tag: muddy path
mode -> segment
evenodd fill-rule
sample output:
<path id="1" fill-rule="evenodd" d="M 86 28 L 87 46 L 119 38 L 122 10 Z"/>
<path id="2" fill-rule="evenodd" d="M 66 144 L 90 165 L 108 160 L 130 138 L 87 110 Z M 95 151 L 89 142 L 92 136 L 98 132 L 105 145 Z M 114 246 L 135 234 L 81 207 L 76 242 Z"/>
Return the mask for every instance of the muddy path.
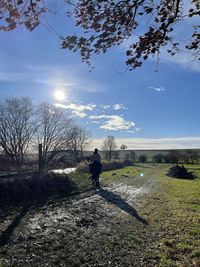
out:
<path id="1" fill-rule="evenodd" d="M 154 168 L 150 168 L 144 170 L 144 177 L 139 176 L 126 178 L 123 182 L 116 182 L 111 183 L 107 186 L 102 186 L 98 190 L 94 189 L 71 197 L 51 201 L 41 206 L 29 207 L 25 210 L 19 209 L 16 213 L 9 214 L 0 220 L 0 228 L 3 234 L 11 227 L 6 239 L 2 243 L 0 247 L 0 261 L 5 266 L 114 266 L 155 266 L 153 262 L 145 263 L 145 252 L 148 251 L 154 237 L 147 220 L 141 215 L 140 204 L 140 199 L 144 198 L 150 191 L 155 189 L 157 181 Z M 16 224 L 12 226 L 14 220 L 18 220 Z"/>

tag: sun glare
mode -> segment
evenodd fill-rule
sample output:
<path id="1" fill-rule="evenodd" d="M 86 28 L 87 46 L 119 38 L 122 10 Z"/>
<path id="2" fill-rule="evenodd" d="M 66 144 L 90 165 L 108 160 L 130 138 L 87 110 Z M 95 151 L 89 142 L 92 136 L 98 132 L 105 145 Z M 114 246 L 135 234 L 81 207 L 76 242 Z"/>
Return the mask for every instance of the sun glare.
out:
<path id="1" fill-rule="evenodd" d="M 59 89 L 54 92 L 54 97 L 58 100 L 64 100 L 66 97 L 65 93 L 61 90 L 60 91 Z"/>

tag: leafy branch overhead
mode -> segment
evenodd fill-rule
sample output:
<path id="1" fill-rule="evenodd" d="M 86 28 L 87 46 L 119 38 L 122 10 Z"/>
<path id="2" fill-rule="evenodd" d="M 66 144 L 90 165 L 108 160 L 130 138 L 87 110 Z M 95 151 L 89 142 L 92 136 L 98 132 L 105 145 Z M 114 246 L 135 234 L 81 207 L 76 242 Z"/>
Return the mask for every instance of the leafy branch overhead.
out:
<path id="1" fill-rule="evenodd" d="M 153 56 L 158 57 L 162 47 L 166 46 L 168 53 L 172 56 L 176 54 L 182 49 L 192 54 L 196 60 L 200 60 L 200 26 L 197 22 L 197 19 L 200 15 L 200 4 L 199 0 L 184 1 L 182 0 L 119 0 L 79 0 L 75 1 L 65 0 L 66 6 L 71 8 L 67 15 L 75 18 L 76 27 L 82 29 L 82 35 L 65 36 L 61 36 L 62 48 L 74 51 L 79 51 L 83 61 L 90 63 L 91 55 L 96 54 L 105 53 L 108 49 L 116 45 L 120 45 L 127 39 L 131 40 L 129 47 L 126 52 L 126 63 L 131 70 L 141 66 L 144 60 L 148 59 L 149 56 Z M 0 8 L 0 21 L 2 25 L 0 25 L 0 30 L 11 30 L 21 24 L 25 26 L 28 30 L 32 30 L 41 23 L 41 15 L 49 10 L 44 6 L 49 1 L 35 0 L 26 0 L 9 1 L 1 1 Z M 193 25 L 190 29 L 190 36 L 187 36 L 186 40 L 177 40 L 176 27 L 179 25 L 184 27 L 184 21 L 188 21 L 188 25 Z"/>
<path id="2" fill-rule="evenodd" d="M 7 0 L 1 0 L 0 3 L 0 30 L 7 31 L 9 31 L 15 29 L 18 25 L 22 25 L 26 27 L 27 29 L 31 31 L 40 24 L 40 15 L 48 10 L 42 5 L 43 1 L 39 0 Z"/>

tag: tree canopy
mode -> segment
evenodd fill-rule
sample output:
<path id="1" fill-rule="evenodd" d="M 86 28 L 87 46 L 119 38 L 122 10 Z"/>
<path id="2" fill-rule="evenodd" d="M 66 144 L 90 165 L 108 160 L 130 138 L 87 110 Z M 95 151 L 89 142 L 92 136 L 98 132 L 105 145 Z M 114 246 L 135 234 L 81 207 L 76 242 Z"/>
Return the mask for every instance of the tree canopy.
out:
<path id="1" fill-rule="evenodd" d="M 94 54 L 106 53 L 109 48 L 122 43 L 129 38 L 129 46 L 126 51 L 126 64 L 130 70 L 140 67 L 145 60 L 152 56 L 157 60 L 164 46 L 167 52 L 172 56 L 183 50 L 195 57 L 194 60 L 200 60 L 200 25 L 197 19 L 200 14 L 200 4 L 199 0 L 138 0 L 76 0 L 78 1 L 65 0 L 66 7 L 70 7 L 70 13 L 65 13 L 74 18 L 75 26 L 82 29 L 82 34 L 61 37 L 61 44 L 63 49 L 68 49 L 74 52 L 78 50 L 84 62 L 90 63 L 91 56 Z M 28 30 L 32 30 L 41 23 L 41 14 L 49 12 L 48 5 L 49 0 L 2 0 L 0 3 L 0 30 L 9 31 L 14 29 L 19 25 L 25 26 Z M 179 27 L 186 27 L 184 23 L 188 23 L 189 31 L 188 36 L 179 36 L 176 30 Z"/>

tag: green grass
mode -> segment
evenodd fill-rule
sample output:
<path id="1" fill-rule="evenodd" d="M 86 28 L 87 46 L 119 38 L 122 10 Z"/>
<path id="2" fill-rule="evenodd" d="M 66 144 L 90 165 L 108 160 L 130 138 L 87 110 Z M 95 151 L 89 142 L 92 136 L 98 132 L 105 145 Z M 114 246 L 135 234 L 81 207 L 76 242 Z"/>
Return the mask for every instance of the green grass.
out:
<path id="1" fill-rule="evenodd" d="M 139 205 L 139 209 L 141 213 L 149 222 L 150 231 L 155 234 L 155 243 L 149 245 L 153 247 L 147 252 L 145 252 L 147 262 L 151 261 L 155 261 L 155 266 L 166 267 L 180 266 L 184 267 L 195 266 L 193 267 L 200 266 L 199 258 L 200 256 L 200 229 L 199 225 L 200 221 L 200 169 L 198 165 L 186 165 L 198 178 L 194 180 L 177 179 L 164 176 L 171 165 L 161 164 L 157 164 L 155 168 L 150 164 L 140 164 L 135 167 L 128 167 L 121 169 L 104 172 L 101 176 L 103 185 L 108 185 L 112 183 L 117 183 L 121 182 L 135 186 L 142 186 L 149 178 L 156 182 L 153 192 L 148 195 Z M 134 237 L 129 237 L 131 243 L 133 238 Z M 142 172 L 145 176 L 139 176 Z"/>
<path id="2" fill-rule="evenodd" d="M 105 171 L 100 174 L 101 184 L 103 186 L 109 185 L 110 183 L 119 182 L 128 182 L 128 180 L 130 180 L 141 172 L 140 168 L 132 166 L 128 166 L 130 167 L 126 167 L 119 169 L 109 171 Z M 81 192 L 89 188 L 91 188 L 91 182 L 89 178 L 92 175 L 88 173 L 71 173 L 73 174 L 69 174 L 70 179 L 76 184 L 77 190 Z"/>
<path id="3" fill-rule="evenodd" d="M 102 173 L 100 176 L 102 179 L 102 183 L 103 185 L 107 185 L 111 183 L 120 182 L 127 182 L 125 183 L 132 181 L 132 177 L 133 178 L 138 175 L 141 171 L 140 168 L 132 166 L 128 166 L 130 167 L 125 167 L 121 169 L 108 171 Z"/>
<path id="4" fill-rule="evenodd" d="M 143 185 L 148 179 L 156 182 L 153 192 L 148 195 L 139 205 L 139 209 L 141 213 L 149 222 L 149 229 L 155 236 L 155 242 L 150 244 L 151 248 L 148 252 L 145 252 L 148 267 L 148 261 L 155 261 L 155 266 L 164 267 L 187 267 L 191 266 L 195 267 L 200 266 L 200 229 L 199 225 L 200 221 L 200 165 L 189 165 L 185 166 L 198 177 L 194 180 L 189 180 L 172 178 L 164 176 L 171 165 L 161 164 L 157 164 L 155 168 L 150 164 L 139 164 L 135 167 L 128 167 L 118 170 L 110 171 L 102 173 L 102 182 L 104 186 L 115 182 L 121 182 L 137 186 Z M 144 176 L 139 176 L 142 172 Z"/>
<path id="5" fill-rule="evenodd" d="M 159 267 L 172 266 L 180 266 L 184 267 L 195 266 L 200 266 L 200 229 L 199 225 L 200 221 L 200 173 L 199 170 L 194 173 L 199 177 L 194 180 L 186 180 L 167 177 L 163 175 L 159 176 L 158 179 L 160 181 L 159 186 L 143 203 L 144 213 L 148 214 L 148 219 L 152 228 L 152 231 L 156 232 L 158 237 L 155 245 L 156 249 L 148 257 L 155 257 L 157 253 L 159 260 Z"/>

